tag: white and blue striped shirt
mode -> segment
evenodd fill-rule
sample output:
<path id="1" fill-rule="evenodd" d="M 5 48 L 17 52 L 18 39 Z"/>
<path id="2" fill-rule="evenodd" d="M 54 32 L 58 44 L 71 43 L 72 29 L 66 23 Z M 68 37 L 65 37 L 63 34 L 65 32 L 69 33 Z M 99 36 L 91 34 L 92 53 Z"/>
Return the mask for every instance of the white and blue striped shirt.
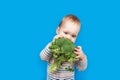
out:
<path id="1" fill-rule="evenodd" d="M 71 64 L 68 62 L 64 62 L 61 66 L 59 70 L 57 72 L 53 73 L 48 72 L 48 69 L 47 72 L 47 80 L 74 80 L 74 72 L 66 71 L 66 69 L 65 68 L 69 66 L 72 68 L 74 68 L 75 65 L 79 70 L 85 70 L 87 67 L 87 61 L 88 60 L 84 61 L 77 60 L 77 61 L 72 64 Z M 48 61 L 48 68 L 49 66 L 53 60 L 52 60 L 51 56 L 50 49 L 49 50 L 50 43 L 41 51 L 40 56 L 40 58 L 43 60 Z"/>

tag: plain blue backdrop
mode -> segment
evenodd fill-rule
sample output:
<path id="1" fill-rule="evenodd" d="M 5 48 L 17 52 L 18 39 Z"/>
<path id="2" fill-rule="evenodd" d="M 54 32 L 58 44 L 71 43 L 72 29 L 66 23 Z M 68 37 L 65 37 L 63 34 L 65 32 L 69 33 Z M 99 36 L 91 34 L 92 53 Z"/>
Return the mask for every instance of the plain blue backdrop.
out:
<path id="1" fill-rule="evenodd" d="M 39 53 L 45 46 L 48 42 L 50 42 L 55 34 L 56 27 L 57 27 L 60 21 L 65 15 L 69 14 L 73 14 L 77 16 L 78 16 L 81 21 L 82 25 L 82 27 L 76 42 L 75 44 L 77 45 L 81 45 L 88 58 L 88 67 L 85 72 L 81 72 L 76 69 L 76 80 L 120 80 L 119 71 L 120 73 L 120 45 L 120 4 L 119 0 L 1 0 L 0 3 L 0 80 L 45 80 L 46 74 L 46 67 L 47 63 L 42 61 L 39 57 Z"/>

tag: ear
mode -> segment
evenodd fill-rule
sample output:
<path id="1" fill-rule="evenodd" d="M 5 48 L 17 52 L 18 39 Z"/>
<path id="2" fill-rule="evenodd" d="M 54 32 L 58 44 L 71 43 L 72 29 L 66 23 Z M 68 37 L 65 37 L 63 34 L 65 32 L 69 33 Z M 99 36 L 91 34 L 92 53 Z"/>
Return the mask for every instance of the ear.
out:
<path id="1" fill-rule="evenodd" d="M 59 34 L 60 29 L 59 25 L 56 30 L 56 34 Z"/>

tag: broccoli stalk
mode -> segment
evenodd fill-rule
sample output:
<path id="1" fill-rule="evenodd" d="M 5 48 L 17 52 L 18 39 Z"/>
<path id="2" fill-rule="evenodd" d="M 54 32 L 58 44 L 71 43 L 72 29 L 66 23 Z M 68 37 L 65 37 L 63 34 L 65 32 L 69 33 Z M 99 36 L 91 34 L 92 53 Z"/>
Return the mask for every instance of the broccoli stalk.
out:
<path id="1" fill-rule="evenodd" d="M 53 41 L 49 48 L 52 54 L 53 61 L 54 62 L 50 64 L 49 68 L 49 72 L 53 73 L 57 71 L 60 67 L 62 64 L 62 63 L 67 62 L 71 63 L 71 64 L 78 59 L 76 59 L 76 54 L 74 52 L 74 48 L 76 47 L 73 43 L 73 42 L 65 38 L 57 38 L 59 39 L 55 39 L 54 42 Z M 75 71 L 71 68 L 69 67 L 64 69 L 68 70 L 66 71 Z"/>

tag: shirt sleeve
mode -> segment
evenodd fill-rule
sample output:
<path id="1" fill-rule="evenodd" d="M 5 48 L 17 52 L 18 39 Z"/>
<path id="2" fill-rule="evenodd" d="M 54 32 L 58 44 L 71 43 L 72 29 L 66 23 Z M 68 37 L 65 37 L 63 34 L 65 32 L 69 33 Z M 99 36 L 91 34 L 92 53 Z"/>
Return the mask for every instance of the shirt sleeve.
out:
<path id="1" fill-rule="evenodd" d="M 78 70 L 83 71 L 87 68 L 88 62 L 87 61 L 87 57 L 83 52 L 82 50 L 82 52 L 85 56 L 85 60 L 80 61 L 82 60 L 77 60 L 75 63 L 76 66 Z"/>
<path id="2" fill-rule="evenodd" d="M 51 53 L 49 47 L 51 43 L 50 43 L 40 52 L 40 56 L 41 60 L 49 61 L 48 60 L 50 59 L 51 55 Z"/>

